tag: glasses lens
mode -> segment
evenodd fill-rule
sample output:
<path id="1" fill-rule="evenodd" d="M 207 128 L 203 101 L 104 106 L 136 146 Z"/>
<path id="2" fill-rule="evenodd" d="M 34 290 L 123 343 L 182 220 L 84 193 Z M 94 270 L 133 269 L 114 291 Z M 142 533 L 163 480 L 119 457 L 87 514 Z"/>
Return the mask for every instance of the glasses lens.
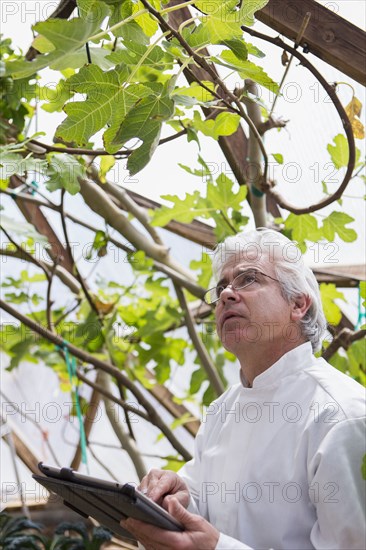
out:
<path id="1" fill-rule="evenodd" d="M 234 280 L 232 284 L 234 289 L 238 289 L 238 290 L 250 285 L 256 281 L 257 279 L 257 272 L 254 270 L 249 270 L 251 271 L 246 271 L 238 275 Z"/>
<path id="2" fill-rule="evenodd" d="M 204 301 L 209 305 L 210 305 L 216 302 L 218 299 L 217 289 L 216 288 L 212 288 L 207 291 L 204 296 Z"/>

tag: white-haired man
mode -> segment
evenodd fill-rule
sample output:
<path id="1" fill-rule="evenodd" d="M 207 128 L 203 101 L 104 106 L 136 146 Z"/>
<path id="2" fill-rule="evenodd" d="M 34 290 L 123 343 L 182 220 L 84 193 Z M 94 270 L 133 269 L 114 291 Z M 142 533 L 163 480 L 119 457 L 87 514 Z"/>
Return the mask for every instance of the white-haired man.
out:
<path id="1" fill-rule="evenodd" d="M 319 549 L 340 550 L 364 550 L 366 541 L 364 517 L 365 483 L 360 472 L 365 448 L 365 404 L 363 387 L 313 354 L 319 347 L 325 324 L 317 283 L 311 270 L 306 267 L 298 250 L 287 238 L 276 232 L 264 229 L 229 238 L 216 249 L 213 265 L 218 284 L 206 293 L 205 301 L 216 306 L 217 332 L 225 348 L 235 354 L 239 361 L 241 383 L 230 388 L 209 407 L 196 439 L 194 457 L 178 474 L 153 469 L 142 481 L 140 487 L 150 498 L 161 504 L 185 526 L 183 533 L 165 531 L 131 519 L 123 523 L 148 550 L 280 549 L 295 550 Z"/>

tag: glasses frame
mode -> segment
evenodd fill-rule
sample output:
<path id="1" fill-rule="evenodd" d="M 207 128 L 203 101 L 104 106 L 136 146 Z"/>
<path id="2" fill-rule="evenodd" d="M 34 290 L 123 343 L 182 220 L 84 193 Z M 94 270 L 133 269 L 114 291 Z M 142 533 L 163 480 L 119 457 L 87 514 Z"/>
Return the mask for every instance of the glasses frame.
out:
<path id="1" fill-rule="evenodd" d="M 254 272 L 262 275 L 274 281 L 279 282 L 279 280 L 261 271 L 256 268 L 249 268 L 241 272 L 229 283 L 226 285 L 219 285 L 223 287 L 221 291 L 219 296 L 214 300 L 210 301 L 208 297 L 212 291 L 217 291 L 218 286 L 212 287 L 206 291 L 203 297 L 204 302 L 208 305 L 215 305 L 220 300 L 222 292 L 229 287 L 230 287 L 235 291 L 241 290 L 251 285 L 256 281 L 254 280 L 251 282 L 238 287 L 239 286 L 235 286 L 235 281 L 247 272 Z"/>

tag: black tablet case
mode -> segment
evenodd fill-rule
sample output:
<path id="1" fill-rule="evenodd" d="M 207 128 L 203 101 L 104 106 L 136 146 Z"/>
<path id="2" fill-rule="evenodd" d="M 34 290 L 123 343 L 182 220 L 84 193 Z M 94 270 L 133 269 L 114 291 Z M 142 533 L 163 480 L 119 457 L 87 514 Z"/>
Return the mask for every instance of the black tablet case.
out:
<path id="1" fill-rule="evenodd" d="M 165 529 L 177 531 L 183 530 L 173 518 L 171 521 L 154 508 L 150 507 L 135 492 L 133 486 L 127 484 L 119 489 L 114 490 L 104 489 L 88 486 L 73 482 L 39 475 L 32 475 L 33 478 L 51 492 L 61 496 L 64 500 L 64 504 L 72 509 L 84 517 L 91 517 L 110 529 L 117 535 L 125 538 L 134 539 L 132 535 L 120 525 L 121 518 L 132 517 Z"/>

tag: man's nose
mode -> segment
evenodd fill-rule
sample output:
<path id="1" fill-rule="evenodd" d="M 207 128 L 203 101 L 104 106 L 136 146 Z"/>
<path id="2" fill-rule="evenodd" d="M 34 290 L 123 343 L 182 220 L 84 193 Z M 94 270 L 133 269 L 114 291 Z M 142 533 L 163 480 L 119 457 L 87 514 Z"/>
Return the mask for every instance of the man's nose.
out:
<path id="1" fill-rule="evenodd" d="M 240 299 L 238 291 L 233 288 L 232 284 L 228 284 L 225 288 L 221 293 L 220 295 L 220 299 L 224 304 L 228 301 L 239 301 Z"/>

